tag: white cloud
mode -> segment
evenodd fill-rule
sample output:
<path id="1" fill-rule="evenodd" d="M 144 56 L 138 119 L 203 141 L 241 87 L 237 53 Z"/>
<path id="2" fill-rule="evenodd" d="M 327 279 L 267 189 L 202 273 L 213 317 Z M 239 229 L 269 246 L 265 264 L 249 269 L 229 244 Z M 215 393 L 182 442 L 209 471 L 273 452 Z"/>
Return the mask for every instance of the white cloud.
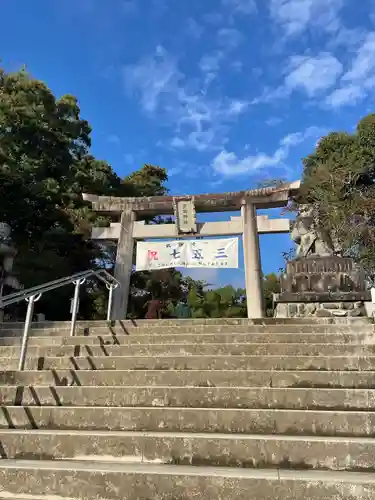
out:
<path id="1" fill-rule="evenodd" d="M 172 167 L 167 170 L 168 174 L 168 177 L 171 177 L 177 175 L 181 173 L 182 169 L 181 167 Z"/>
<path id="2" fill-rule="evenodd" d="M 238 158 L 235 153 L 224 150 L 215 157 L 213 161 L 213 166 L 214 170 L 223 175 L 228 176 L 234 176 L 246 173 L 250 173 L 262 169 L 262 168 L 275 166 L 280 163 L 280 161 L 286 158 L 281 154 L 283 150 L 279 149 L 271 156 L 261 153 L 245 157 L 242 159 Z"/>
<path id="3" fill-rule="evenodd" d="M 187 31 L 189 35 L 193 38 L 198 39 L 201 37 L 204 31 L 203 27 L 193 18 L 191 16 L 187 21 Z"/>
<path id="4" fill-rule="evenodd" d="M 163 47 L 158 47 L 154 56 L 142 59 L 138 64 L 125 68 L 124 73 L 126 83 L 129 89 L 133 90 L 139 99 L 144 110 L 174 127 L 174 136 L 169 144 L 174 148 L 191 148 L 202 151 L 212 148 L 220 148 L 225 141 L 224 136 L 225 127 L 247 109 L 248 104 L 244 101 L 224 97 L 220 99 L 209 99 L 204 89 L 194 87 L 178 69 L 177 62 Z M 213 69 L 213 61 L 206 61 L 201 62 L 203 69 Z"/>
<path id="5" fill-rule="evenodd" d="M 266 120 L 266 124 L 271 127 L 272 127 L 276 126 L 282 122 L 282 119 L 278 117 L 271 117 L 270 119 Z"/>
<path id="6" fill-rule="evenodd" d="M 228 115 L 234 115 L 234 116 L 242 114 L 248 107 L 249 106 L 249 102 L 248 101 L 240 100 L 234 100 L 232 101 L 231 101 L 229 106 L 228 109 Z"/>
<path id="7" fill-rule="evenodd" d="M 237 47 L 244 39 L 243 35 L 238 29 L 234 28 L 222 28 L 218 30 L 218 40 L 219 44 L 228 49 L 233 49 Z"/>
<path id="8" fill-rule="evenodd" d="M 200 98 L 184 95 L 181 91 L 180 104 L 185 106 L 179 120 L 178 127 L 179 135 L 172 138 L 171 144 L 172 148 L 181 149 L 194 149 L 201 152 L 210 149 L 220 148 L 226 141 L 223 137 L 226 123 L 237 118 L 241 114 L 245 112 L 248 106 L 247 101 L 236 100 L 228 101 L 227 105 L 218 102 L 210 101 L 204 101 Z"/>
<path id="9" fill-rule="evenodd" d="M 207 88 L 218 75 L 224 60 L 226 62 L 226 66 L 230 65 L 231 68 L 237 71 L 241 70 L 243 65 L 242 61 L 234 61 L 228 62 L 226 60 L 229 54 L 242 42 L 244 38 L 241 32 L 234 28 L 223 28 L 218 30 L 217 35 L 219 46 L 221 47 L 216 50 L 203 55 L 198 65 L 205 76 L 205 87 Z"/>
<path id="10" fill-rule="evenodd" d="M 224 51 L 219 50 L 215 52 L 207 54 L 202 57 L 199 63 L 199 67 L 205 76 L 205 86 L 207 87 L 217 76 L 220 69 L 221 64 L 225 57 Z"/>
<path id="11" fill-rule="evenodd" d="M 288 158 L 291 148 L 296 146 L 311 138 L 318 139 L 326 131 L 317 127 L 310 127 L 303 132 L 294 133 L 286 136 L 281 140 L 277 149 L 273 154 L 269 154 L 262 152 L 253 155 L 249 155 L 241 159 L 233 152 L 229 152 L 225 149 L 218 154 L 212 162 L 212 166 L 215 171 L 227 177 L 245 174 L 254 173 L 260 170 L 271 167 L 284 167 L 284 161 Z"/>
<path id="12" fill-rule="evenodd" d="M 182 106 L 178 124 L 179 136 L 172 138 L 172 147 L 181 148 L 190 148 L 202 151 L 212 148 L 219 148 L 225 141 L 222 136 L 224 131 L 224 124 L 235 119 L 247 109 L 248 103 L 240 100 L 216 101 L 210 100 L 201 95 L 188 95 L 184 89 L 180 89 L 179 95 L 180 105 Z"/>
<path id="13" fill-rule="evenodd" d="M 322 53 L 316 57 L 304 56 L 292 56 L 290 59 L 289 72 L 285 79 L 285 89 L 290 92 L 296 89 L 303 89 L 310 97 L 321 91 L 323 91 L 334 85 L 341 73 L 343 68 L 341 62 L 336 59 L 331 53 Z"/>
<path id="14" fill-rule="evenodd" d="M 270 0 L 270 12 L 272 19 L 281 26 L 287 36 L 297 35 L 309 27 L 319 27 L 329 31 L 337 30 L 340 26 L 339 13 L 344 0 Z"/>
<path id="15" fill-rule="evenodd" d="M 238 12 L 240 14 L 251 14 L 257 10 L 255 0 L 222 0 L 222 5 L 225 6 L 232 8 L 234 12 Z"/>
<path id="16" fill-rule="evenodd" d="M 375 86 L 375 31 L 367 34 L 359 46 L 355 55 L 351 63 L 350 68 L 343 76 L 341 80 L 341 87 L 333 91 L 333 93 L 326 98 L 326 105 L 336 108 L 346 105 L 353 105 L 362 100 L 368 95 L 368 91 Z"/>
<path id="17" fill-rule="evenodd" d="M 220 64 L 224 56 L 224 52 L 222 51 L 217 51 L 217 52 L 209 54 L 204 55 L 201 59 L 199 65 L 200 69 L 205 73 L 217 73 L 220 67 Z"/>
<path id="18" fill-rule="evenodd" d="M 363 29 L 358 27 L 354 28 L 348 28 L 343 25 L 341 25 L 328 42 L 327 46 L 335 48 L 342 46 L 350 50 L 354 49 L 362 42 L 366 35 L 366 33 Z"/>
<path id="19" fill-rule="evenodd" d="M 368 77 L 373 75 L 375 71 L 375 32 L 373 32 L 368 34 L 362 45 L 358 49 L 355 59 L 352 63 L 351 68 L 343 77 L 343 81 L 358 81 L 360 82 L 367 79 Z"/>
<path id="20" fill-rule="evenodd" d="M 259 104 L 271 101 L 277 99 L 283 99 L 288 97 L 296 90 L 304 91 L 309 97 L 314 97 L 316 94 L 321 93 L 333 87 L 343 70 L 343 66 L 339 60 L 331 54 L 326 52 L 323 52 L 315 57 L 309 56 L 291 56 L 287 64 L 286 74 L 283 84 L 276 88 L 266 88 L 262 95 L 252 100 L 250 104 Z"/>
<path id="21" fill-rule="evenodd" d="M 334 108 L 338 108 L 344 105 L 354 105 L 360 100 L 364 97 L 365 93 L 363 89 L 356 85 L 349 85 L 339 89 L 337 89 L 330 95 L 326 98 L 326 104 Z"/>
<path id="22" fill-rule="evenodd" d="M 182 76 L 178 71 L 176 61 L 165 51 L 163 47 L 159 46 L 156 49 L 155 56 L 145 58 L 135 65 L 126 67 L 124 70 L 125 81 L 128 87 L 140 94 L 141 104 L 146 111 L 151 112 L 156 110 L 162 97 L 175 89 Z"/>
<path id="23" fill-rule="evenodd" d="M 186 135 L 182 136 L 177 136 L 173 137 L 170 144 L 172 148 L 179 149 L 194 149 L 201 152 L 206 150 L 210 148 L 210 147 L 214 147 L 215 131 L 213 128 L 204 129 L 204 125 L 198 118 L 195 123 L 196 129 L 193 130 Z"/>

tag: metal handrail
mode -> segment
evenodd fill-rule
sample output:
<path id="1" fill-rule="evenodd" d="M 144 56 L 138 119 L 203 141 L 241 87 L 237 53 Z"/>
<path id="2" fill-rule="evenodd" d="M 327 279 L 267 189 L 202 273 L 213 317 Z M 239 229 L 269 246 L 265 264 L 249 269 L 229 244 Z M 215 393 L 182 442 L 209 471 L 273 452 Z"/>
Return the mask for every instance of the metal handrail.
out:
<path id="1" fill-rule="evenodd" d="M 92 276 L 95 276 L 106 283 L 106 284 L 115 283 L 119 285 L 118 281 L 104 269 L 97 270 L 92 269 L 74 274 L 73 275 L 55 280 L 10 294 L 0 298 L 0 309 L 18 302 L 25 300 L 33 295 L 37 295 L 40 293 L 44 293 L 56 289 L 74 282 L 75 281 L 81 279 L 86 279 Z M 101 276 L 102 274 L 106 277 Z"/>
<path id="2" fill-rule="evenodd" d="M 71 312 L 71 322 L 70 335 L 74 336 L 79 306 L 79 297 L 80 287 L 89 277 L 95 277 L 105 283 L 109 291 L 107 315 L 107 321 L 111 321 L 112 313 L 113 293 L 114 289 L 120 286 L 120 283 L 110 274 L 104 269 L 96 270 L 92 269 L 52 281 L 24 290 L 19 291 L 0 298 L 0 309 L 26 299 L 28 305 L 22 340 L 21 350 L 19 362 L 19 370 L 23 370 L 25 366 L 25 362 L 30 328 L 31 327 L 34 305 L 41 297 L 45 293 L 70 284 L 75 284 L 75 289 Z"/>

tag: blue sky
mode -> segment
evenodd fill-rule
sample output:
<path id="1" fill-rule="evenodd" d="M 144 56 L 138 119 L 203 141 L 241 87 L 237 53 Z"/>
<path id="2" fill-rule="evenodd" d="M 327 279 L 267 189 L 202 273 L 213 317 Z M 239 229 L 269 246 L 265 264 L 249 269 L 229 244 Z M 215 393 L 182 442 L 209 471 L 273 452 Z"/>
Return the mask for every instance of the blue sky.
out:
<path id="1" fill-rule="evenodd" d="M 176 194 L 240 190 L 256 186 L 260 182 L 271 178 L 299 179 L 301 171 L 301 158 L 310 153 L 319 137 L 332 130 L 351 130 L 362 116 L 373 111 L 373 94 L 375 83 L 375 2 L 371 0 L 1 0 L 0 56 L 6 68 L 12 70 L 24 64 L 34 76 L 45 81 L 57 95 L 72 93 L 79 98 L 83 116 L 93 125 L 93 154 L 109 162 L 120 175 L 126 175 L 146 163 L 158 164 L 168 170 L 170 192 Z M 282 264 L 281 252 L 290 249 L 291 243 L 287 235 L 261 237 L 263 272 L 277 271 Z M 216 283 L 231 282 L 237 286 L 243 284 L 243 271 L 206 271 L 200 276 Z"/>

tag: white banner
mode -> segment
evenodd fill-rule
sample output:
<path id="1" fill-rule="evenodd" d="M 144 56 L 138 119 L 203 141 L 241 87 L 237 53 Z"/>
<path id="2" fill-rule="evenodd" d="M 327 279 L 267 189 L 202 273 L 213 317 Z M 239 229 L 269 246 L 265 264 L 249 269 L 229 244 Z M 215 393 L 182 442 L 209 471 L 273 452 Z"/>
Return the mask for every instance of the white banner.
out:
<path id="1" fill-rule="evenodd" d="M 224 239 L 198 240 L 153 242 L 138 242 L 136 254 L 136 271 L 148 270 L 152 270 L 175 267 L 182 267 L 197 268 L 201 267 L 222 268 L 238 268 L 238 238 Z"/>

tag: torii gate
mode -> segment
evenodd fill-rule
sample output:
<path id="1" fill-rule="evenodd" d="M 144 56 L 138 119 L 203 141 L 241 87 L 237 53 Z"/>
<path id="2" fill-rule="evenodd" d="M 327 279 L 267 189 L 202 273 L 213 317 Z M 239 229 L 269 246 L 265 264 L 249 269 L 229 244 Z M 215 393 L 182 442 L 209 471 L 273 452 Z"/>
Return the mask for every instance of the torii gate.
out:
<path id="1" fill-rule="evenodd" d="M 167 196 L 118 198 L 83 194 L 84 200 L 91 202 L 94 211 L 118 216 L 121 221 L 104 228 L 92 228 L 92 239 L 118 241 L 114 276 L 122 284 L 114 292 L 114 304 L 112 310 L 112 319 L 120 320 L 126 317 L 133 260 L 134 241 L 148 239 L 240 235 L 243 239 L 245 276 L 248 318 L 263 318 L 263 297 L 262 276 L 258 234 L 283 233 L 290 233 L 290 221 L 286 219 L 270 219 L 266 216 L 257 216 L 256 210 L 260 209 L 285 207 L 292 197 L 296 195 L 300 186 L 300 181 L 279 186 L 254 190 L 216 194 L 205 194 L 179 197 Z M 224 212 L 241 210 L 241 217 L 231 217 L 231 221 L 196 223 L 195 212 Z M 147 225 L 142 221 L 136 221 L 137 216 L 176 215 L 176 224 Z M 183 212 L 185 226 L 178 217 Z M 188 213 L 189 205 L 193 209 Z"/>

